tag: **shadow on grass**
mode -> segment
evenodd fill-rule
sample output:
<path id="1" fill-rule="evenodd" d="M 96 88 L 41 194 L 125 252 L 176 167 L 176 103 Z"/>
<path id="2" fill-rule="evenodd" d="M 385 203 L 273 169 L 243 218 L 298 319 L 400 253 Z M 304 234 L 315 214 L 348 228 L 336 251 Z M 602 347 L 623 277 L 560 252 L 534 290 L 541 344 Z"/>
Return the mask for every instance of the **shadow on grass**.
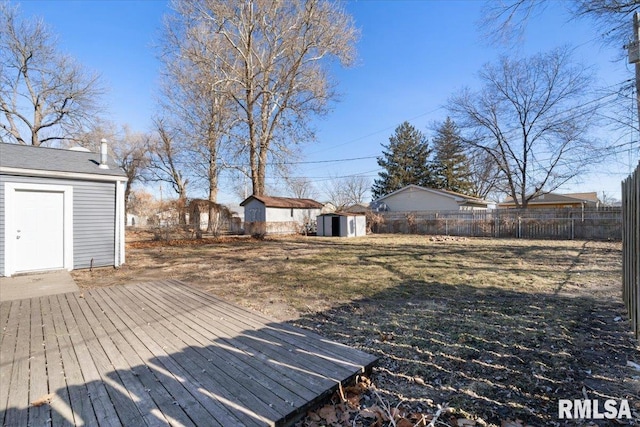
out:
<path id="1" fill-rule="evenodd" d="M 377 294 L 330 310 L 301 318 L 296 324 L 381 357 L 380 365 L 375 371 L 373 380 L 393 405 L 403 400 L 413 409 L 434 411 L 434 405 L 444 403 L 485 421 L 499 425 L 502 420 L 519 418 L 534 425 L 558 425 L 558 399 L 582 399 L 585 392 L 590 398 L 629 399 L 632 406 L 639 412 L 640 379 L 637 372 L 626 366 L 627 361 L 640 362 L 637 345 L 630 330 L 621 301 L 556 295 L 518 292 L 490 287 L 475 287 L 471 285 L 448 285 L 418 281 L 407 281 Z"/>

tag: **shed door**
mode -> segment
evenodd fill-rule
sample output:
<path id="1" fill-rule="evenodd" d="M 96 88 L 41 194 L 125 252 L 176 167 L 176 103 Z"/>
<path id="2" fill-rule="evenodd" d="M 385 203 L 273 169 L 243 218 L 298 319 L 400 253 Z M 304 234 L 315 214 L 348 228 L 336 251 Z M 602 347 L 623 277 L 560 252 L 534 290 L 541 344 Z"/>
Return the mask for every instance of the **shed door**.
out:
<path id="1" fill-rule="evenodd" d="M 333 217 L 332 218 L 332 235 L 333 237 L 337 237 L 341 236 L 340 229 L 340 217 L 336 216 L 335 216 Z"/>
<path id="2" fill-rule="evenodd" d="M 58 269 L 64 268 L 64 192 L 59 192 L 16 190 L 14 201 L 15 235 L 7 237 L 16 239 L 15 244 L 15 271 L 19 272 Z"/>

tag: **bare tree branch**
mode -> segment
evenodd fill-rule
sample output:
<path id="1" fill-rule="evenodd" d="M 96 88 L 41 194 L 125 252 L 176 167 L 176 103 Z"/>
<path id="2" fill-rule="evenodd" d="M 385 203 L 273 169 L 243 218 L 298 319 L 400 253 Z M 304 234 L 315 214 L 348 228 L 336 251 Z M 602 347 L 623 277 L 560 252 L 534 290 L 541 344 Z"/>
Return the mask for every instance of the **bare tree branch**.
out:
<path id="1" fill-rule="evenodd" d="M 34 145 L 49 145 L 71 139 L 73 134 L 84 130 L 86 126 L 92 124 L 100 111 L 98 99 L 103 93 L 98 76 L 87 71 L 71 58 L 56 51 L 55 44 L 56 40 L 44 23 L 40 20 L 20 20 L 17 7 L 12 7 L 6 2 L 0 2 L 0 141 Z"/>
<path id="2" fill-rule="evenodd" d="M 537 196 L 554 190 L 583 172 L 587 164 L 593 163 L 596 145 L 587 136 L 589 128 L 596 123 L 594 118 L 599 107 L 597 102 L 583 103 L 585 88 L 589 87 L 590 75 L 586 70 L 571 63 L 571 59 L 566 50 L 559 49 L 549 53 L 521 59 L 503 59 L 495 65 L 489 64 L 482 69 L 480 76 L 485 85 L 477 94 L 466 90 L 450 99 L 449 109 L 458 122 L 468 133 L 465 140 L 470 148 L 484 152 L 494 163 L 504 189 L 521 207 L 526 207 L 528 201 Z"/>

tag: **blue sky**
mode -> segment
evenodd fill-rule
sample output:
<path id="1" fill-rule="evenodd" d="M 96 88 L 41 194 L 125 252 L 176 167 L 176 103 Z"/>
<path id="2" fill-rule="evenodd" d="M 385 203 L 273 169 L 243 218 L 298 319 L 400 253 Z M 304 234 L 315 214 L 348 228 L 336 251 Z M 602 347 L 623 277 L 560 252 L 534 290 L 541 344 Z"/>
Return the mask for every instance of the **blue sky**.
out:
<path id="1" fill-rule="evenodd" d="M 350 1 L 345 3 L 346 10 L 353 16 L 361 34 L 356 65 L 348 69 L 335 68 L 333 78 L 338 82 L 341 99 L 327 116 L 314 121 L 318 138 L 316 142 L 302 143 L 303 161 L 320 161 L 370 157 L 363 160 L 304 164 L 294 171 L 293 175 L 311 177 L 320 193 L 332 177 L 361 174 L 373 181 L 379 169 L 375 159 L 396 127 L 405 119 L 429 136 L 431 123 L 447 118 L 444 106 L 451 95 L 465 86 L 477 87 L 477 71 L 483 64 L 497 59 L 501 51 L 482 42 L 478 27 L 482 1 L 417 1 Z M 162 15 L 170 9 L 167 1 L 85 1 L 29 0 L 20 2 L 23 17 L 40 16 L 59 37 L 59 48 L 102 76 L 110 93 L 104 98 L 109 118 L 117 123 L 130 125 L 136 131 L 147 131 L 156 108 L 154 98 L 157 85 L 159 64 L 155 56 L 154 46 L 160 36 Z M 571 20 L 562 2 L 553 2 L 529 24 L 521 50 L 527 54 L 546 51 L 564 44 L 578 46 L 575 57 L 596 69 L 598 87 L 611 86 L 632 77 L 632 68 L 623 61 L 614 62 L 617 53 L 612 47 L 602 47 L 597 40 L 598 33 L 591 22 Z M 638 160 L 638 144 L 632 151 L 622 152 L 584 176 L 582 182 L 565 185 L 564 191 L 595 191 L 619 198 L 620 184 Z M 238 196 L 226 189 L 224 179 L 218 201 L 229 203 L 238 201 Z M 614 140 L 618 135 L 601 134 L 602 138 Z"/>

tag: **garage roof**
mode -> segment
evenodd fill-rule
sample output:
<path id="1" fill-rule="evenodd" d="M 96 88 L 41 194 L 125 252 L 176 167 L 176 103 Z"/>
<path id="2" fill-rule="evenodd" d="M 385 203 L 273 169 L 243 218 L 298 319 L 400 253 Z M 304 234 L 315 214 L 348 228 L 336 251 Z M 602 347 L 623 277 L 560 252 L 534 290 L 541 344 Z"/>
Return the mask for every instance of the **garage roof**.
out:
<path id="1" fill-rule="evenodd" d="M 324 206 L 315 200 L 309 199 L 293 198 L 277 197 L 261 196 L 251 195 L 239 205 L 244 206 L 251 200 L 254 199 L 263 203 L 266 207 L 289 208 L 303 208 L 320 209 Z"/>
<path id="2" fill-rule="evenodd" d="M 30 171 L 54 172 L 78 174 L 104 175 L 114 177 L 126 177 L 125 173 L 114 161 L 110 156 L 108 160 L 108 169 L 99 169 L 100 157 L 99 153 L 43 147 L 39 147 L 15 144 L 0 143 L 0 172 L 14 172 L 26 175 Z"/>

